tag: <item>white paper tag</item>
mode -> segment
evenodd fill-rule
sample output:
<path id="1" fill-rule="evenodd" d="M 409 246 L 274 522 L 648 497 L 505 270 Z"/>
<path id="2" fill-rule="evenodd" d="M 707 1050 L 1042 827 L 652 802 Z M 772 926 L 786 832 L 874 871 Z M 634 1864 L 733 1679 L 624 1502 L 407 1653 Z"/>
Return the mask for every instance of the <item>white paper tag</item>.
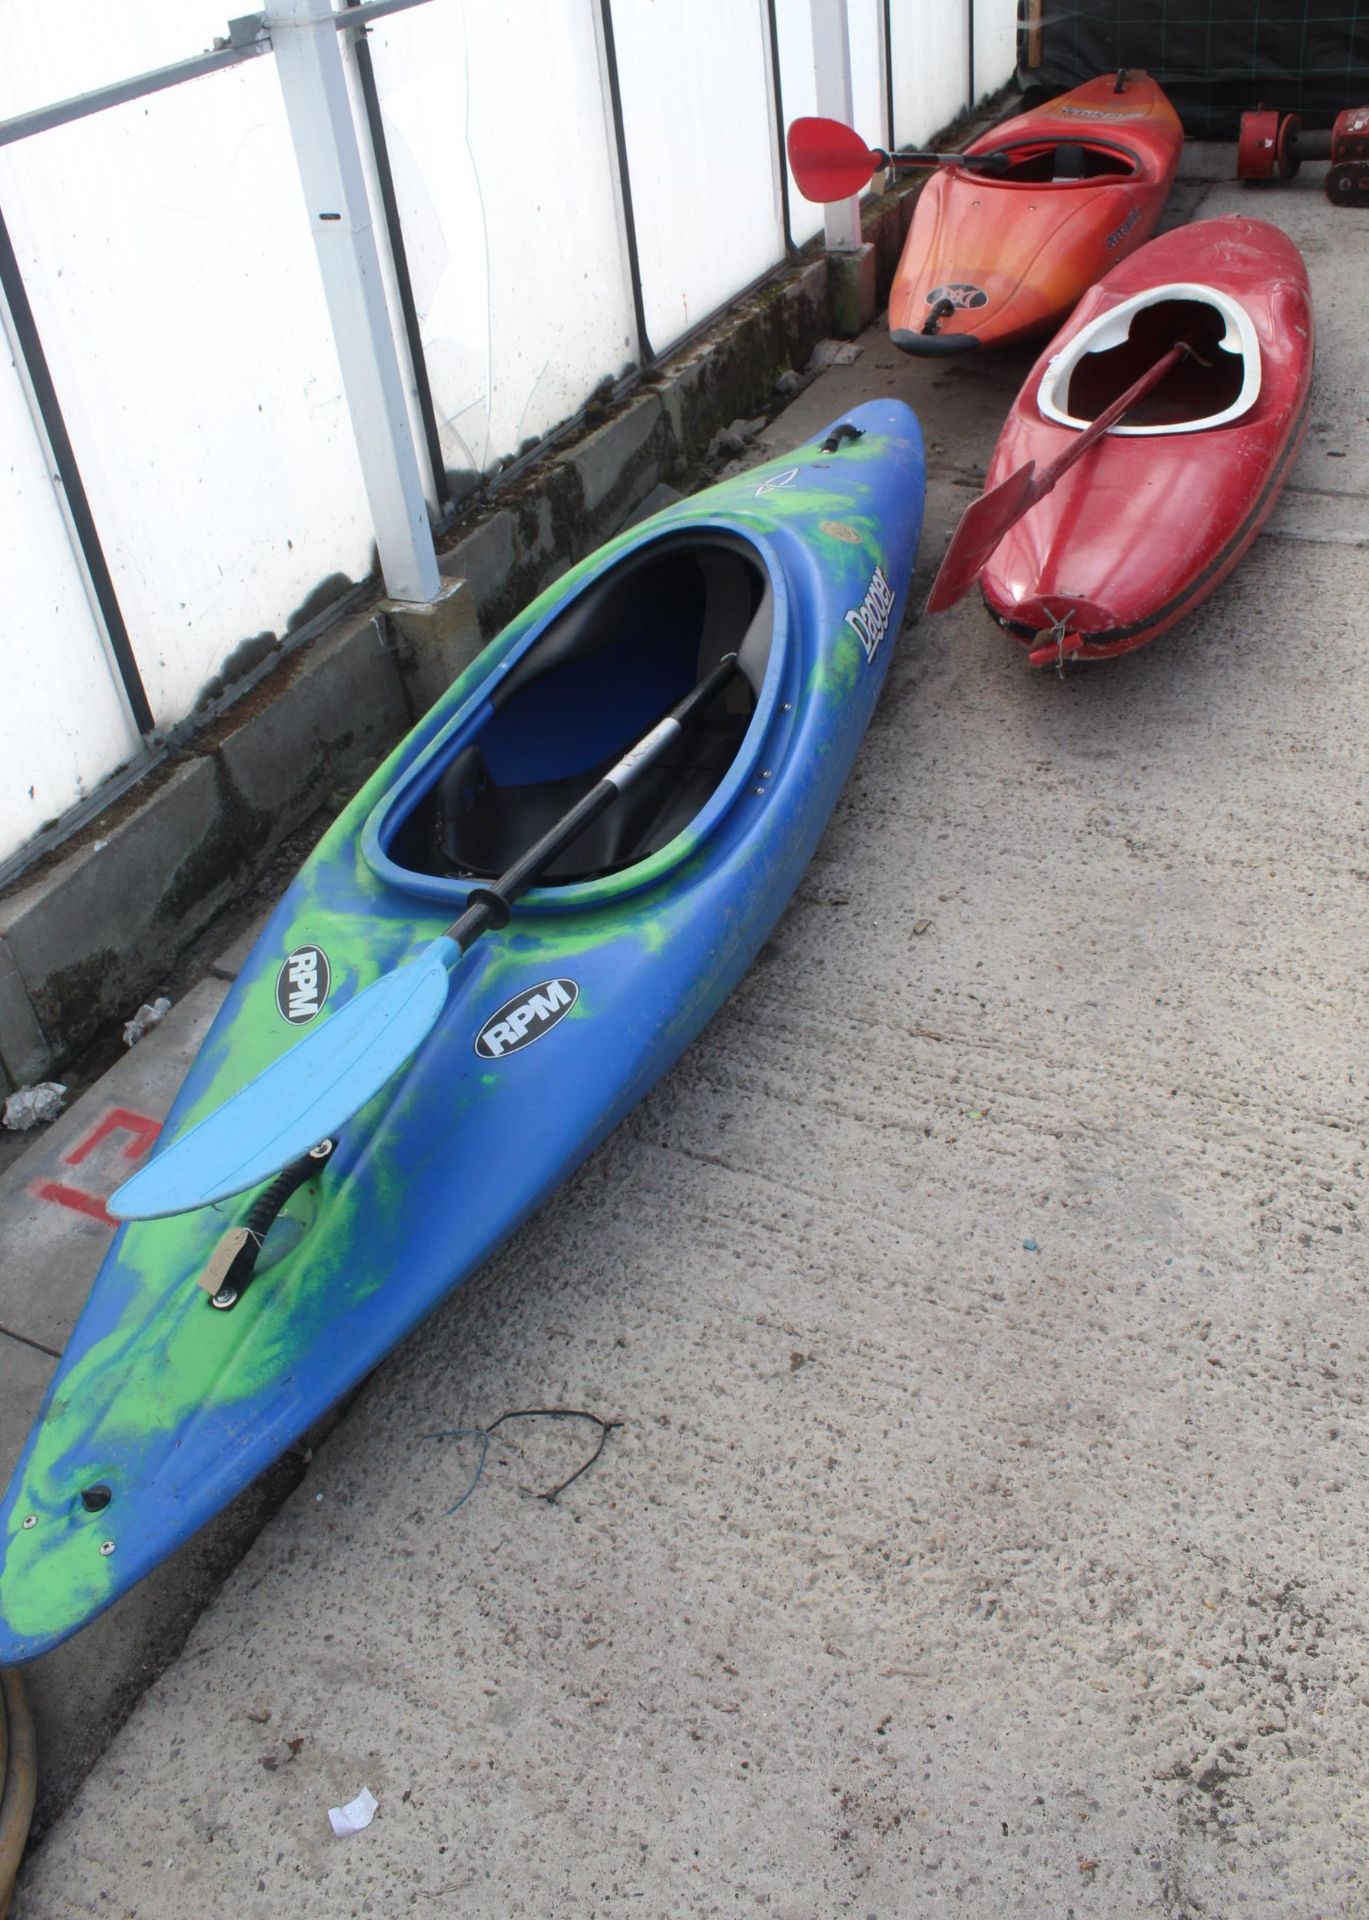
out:
<path id="1" fill-rule="evenodd" d="M 363 1787 L 354 1800 L 342 1807 L 329 1809 L 329 1819 L 335 1835 L 344 1836 L 359 1832 L 369 1826 L 378 1808 L 378 1802 L 368 1788 Z"/>

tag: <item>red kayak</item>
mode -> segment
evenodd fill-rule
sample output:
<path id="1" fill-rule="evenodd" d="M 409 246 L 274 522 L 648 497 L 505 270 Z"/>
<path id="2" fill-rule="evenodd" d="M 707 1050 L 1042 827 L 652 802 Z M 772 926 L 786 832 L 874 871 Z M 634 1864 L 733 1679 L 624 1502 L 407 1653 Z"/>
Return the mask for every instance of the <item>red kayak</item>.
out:
<path id="1" fill-rule="evenodd" d="M 1073 439 L 1181 340 L 1189 351 L 1004 534 L 979 574 L 987 608 L 1029 649 L 1032 665 L 1108 657 L 1147 643 L 1189 612 L 1226 577 L 1262 527 L 1288 478 L 1305 429 L 1314 353 L 1314 327 L 1306 269 L 1299 251 L 1283 233 L 1265 222 L 1234 216 L 1198 222 L 1154 240 L 1092 287 L 1034 367 L 1009 414 L 990 464 L 985 491 L 1013 478 L 1030 461 L 1039 473 L 1067 452 Z"/>
<path id="2" fill-rule="evenodd" d="M 931 176 L 918 198 L 890 297 L 889 322 L 893 344 L 915 355 L 945 355 L 1003 343 L 1059 325 L 1084 290 L 1149 238 L 1155 226 L 1177 169 L 1183 138 L 1181 124 L 1161 88 L 1144 72 L 1129 71 L 1090 82 L 992 129 L 969 145 L 967 155 L 997 155 L 998 172 L 944 166 Z"/>

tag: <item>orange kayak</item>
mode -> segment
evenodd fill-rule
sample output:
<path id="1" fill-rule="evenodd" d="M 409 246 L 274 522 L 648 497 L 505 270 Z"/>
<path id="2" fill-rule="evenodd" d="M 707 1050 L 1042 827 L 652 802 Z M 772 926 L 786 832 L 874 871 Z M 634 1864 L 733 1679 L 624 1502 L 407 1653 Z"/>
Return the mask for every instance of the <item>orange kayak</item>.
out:
<path id="1" fill-rule="evenodd" d="M 1097 79 L 996 127 L 969 145 L 968 154 L 1001 154 L 1006 168 L 993 175 L 946 167 L 934 173 L 919 196 L 889 300 L 889 323 L 893 343 L 912 354 L 945 355 L 1008 342 L 1059 325 L 1088 286 L 1150 238 L 1177 170 L 1183 137 L 1180 121 L 1162 90 L 1146 73 L 1130 70 Z"/>

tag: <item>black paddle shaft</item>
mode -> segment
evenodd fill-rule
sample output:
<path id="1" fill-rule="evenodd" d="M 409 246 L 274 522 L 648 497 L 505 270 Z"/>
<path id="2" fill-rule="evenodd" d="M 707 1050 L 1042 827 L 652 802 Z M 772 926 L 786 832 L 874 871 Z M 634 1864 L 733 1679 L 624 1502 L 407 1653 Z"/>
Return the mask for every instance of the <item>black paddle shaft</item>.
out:
<path id="1" fill-rule="evenodd" d="M 882 166 L 916 170 L 940 167 L 958 167 L 970 170 L 981 170 L 990 174 L 1001 174 L 1008 170 L 1010 163 L 1009 156 L 999 151 L 992 151 L 981 154 L 954 152 L 945 153 L 910 149 L 896 150 L 872 149 Z"/>
<path id="2" fill-rule="evenodd" d="M 738 654 L 727 654 L 702 681 L 621 758 L 598 783 L 489 887 L 472 890 L 467 908 L 445 932 L 464 953 L 486 930 L 503 928 L 509 921 L 512 904 L 571 841 L 679 737 L 685 725 L 727 685 L 738 671 Z"/>

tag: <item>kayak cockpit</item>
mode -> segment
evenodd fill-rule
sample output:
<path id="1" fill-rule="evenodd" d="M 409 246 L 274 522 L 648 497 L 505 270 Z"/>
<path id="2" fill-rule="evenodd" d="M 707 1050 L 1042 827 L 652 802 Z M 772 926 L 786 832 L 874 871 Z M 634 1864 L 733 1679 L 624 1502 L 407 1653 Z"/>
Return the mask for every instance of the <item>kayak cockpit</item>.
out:
<path id="1" fill-rule="evenodd" d="M 1257 333 L 1246 309 L 1225 292 L 1198 284 L 1176 283 L 1147 290 L 1087 324 L 1051 362 L 1037 392 L 1042 416 L 1069 427 L 1083 429 L 1180 340 L 1194 349 L 1109 431 L 1118 436 L 1139 436 L 1204 431 L 1237 419 L 1254 405 L 1261 387 L 1261 361 Z"/>
<path id="2" fill-rule="evenodd" d="M 1036 138 L 981 150 L 998 153 L 1004 169 L 985 176 L 995 185 L 1050 185 L 1077 186 L 1117 180 L 1137 175 L 1140 169 L 1137 156 L 1127 149 L 1099 141 Z"/>
<path id="3" fill-rule="evenodd" d="M 374 864 L 393 878 L 460 886 L 501 874 L 600 781 L 608 769 L 727 654 L 737 653 L 740 670 L 671 747 L 552 861 L 538 884 L 552 888 L 604 878 L 657 854 L 696 820 L 734 766 L 761 691 L 774 633 L 774 599 L 768 568 L 751 542 L 721 530 L 700 530 L 653 542 L 626 555 L 573 597 L 491 683 L 478 707 L 389 799 L 376 822 Z"/>

